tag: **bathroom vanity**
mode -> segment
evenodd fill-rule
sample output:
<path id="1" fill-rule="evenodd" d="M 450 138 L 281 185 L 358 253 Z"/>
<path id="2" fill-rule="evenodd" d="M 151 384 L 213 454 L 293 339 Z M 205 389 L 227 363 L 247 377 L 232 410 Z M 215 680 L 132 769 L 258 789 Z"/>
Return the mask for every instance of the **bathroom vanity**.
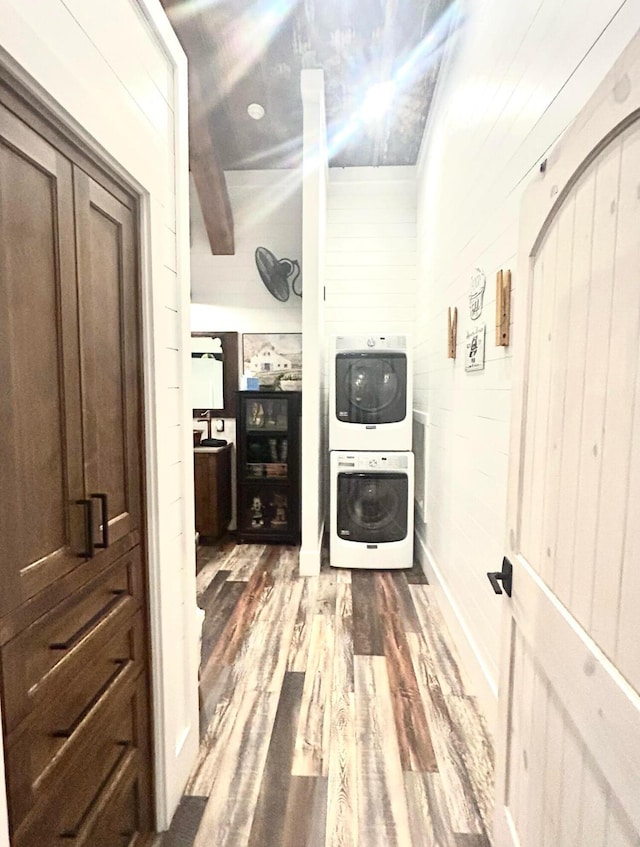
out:
<path id="1" fill-rule="evenodd" d="M 228 444 L 222 447 L 194 447 L 195 520 L 196 529 L 203 540 L 215 540 L 225 534 L 231 520 L 232 508 L 231 466 L 232 445 Z"/>

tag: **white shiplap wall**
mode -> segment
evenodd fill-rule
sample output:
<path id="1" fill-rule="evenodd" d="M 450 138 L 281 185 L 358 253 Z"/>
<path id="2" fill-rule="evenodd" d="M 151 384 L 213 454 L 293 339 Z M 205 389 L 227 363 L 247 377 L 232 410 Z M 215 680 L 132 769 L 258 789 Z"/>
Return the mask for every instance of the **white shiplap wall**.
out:
<path id="1" fill-rule="evenodd" d="M 392 328 L 399 332 L 411 333 L 414 325 L 416 284 L 416 169 L 412 167 L 358 168 L 333 168 L 329 170 L 325 283 L 326 291 L 324 325 L 326 335 L 387 332 Z"/>
<path id="2" fill-rule="evenodd" d="M 141 197 L 143 312 L 150 575 L 157 804 L 159 827 L 168 826 L 198 748 L 197 665 L 198 661 L 193 532 L 192 463 L 187 407 L 184 401 L 185 359 L 184 341 L 188 331 L 188 192 L 187 175 L 186 60 L 158 0 L 110 0 L 109 4 L 70 0 L 0 0 L 0 65 L 6 65 L 64 121 L 128 180 Z M 9 844 L 6 828 L 0 819 L 0 843 Z"/>
<path id="3" fill-rule="evenodd" d="M 491 723 L 495 718 L 501 608 L 484 574 L 499 568 L 504 549 L 511 378 L 511 352 L 494 346 L 495 272 L 500 268 L 515 268 L 520 198 L 531 174 L 591 95 L 640 23 L 640 2 L 634 0 L 585 3 L 581 0 L 525 0 L 516 4 L 503 0 L 468 4 L 468 16 L 456 38 L 431 116 L 419 165 L 418 188 L 419 286 L 416 346 L 415 406 L 427 412 L 430 420 L 427 478 L 427 524 L 418 524 L 420 553 L 433 580 L 439 584 L 448 619 Z M 471 324 L 467 298 L 473 268 L 481 267 L 487 276 L 484 314 L 487 326 L 486 369 L 469 375 L 464 370 L 465 333 Z M 446 313 L 449 306 L 459 308 L 457 360 L 446 359 Z M 513 299 L 518 298 L 518 278 L 513 276 Z"/>

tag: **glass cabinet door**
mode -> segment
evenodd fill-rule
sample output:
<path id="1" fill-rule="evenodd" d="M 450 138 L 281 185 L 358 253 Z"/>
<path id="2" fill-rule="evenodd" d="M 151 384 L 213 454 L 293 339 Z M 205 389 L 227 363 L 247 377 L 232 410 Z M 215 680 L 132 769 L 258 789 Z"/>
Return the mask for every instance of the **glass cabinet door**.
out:
<path id="1" fill-rule="evenodd" d="M 245 444 L 246 444 L 244 473 L 248 479 L 262 478 L 277 479 L 286 479 L 288 475 L 289 448 L 287 408 L 287 399 L 245 398 L 245 413 L 243 417 L 245 428 Z"/>
<path id="2" fill-rule="evenodd" d="M 243 391 L 238 393 L 240 414 L 238 419 L 237 442 L 237 504 L 238 538 L 242 543 L 255 541 L 297 543 L 300 529 L 300 392 L 259 392 Z"/>
<path id="3" fill-rule="evenodd" d="M 269 485 L 257 483 L 251 483 L 244 486 L 238 517 L 240 529 L 258 532 L 263 531 L 287 531 L 289 527 L 289 495 L 286 486 Z"/>
<path id="4" fill-rule="evenodd" d="M 267 399 L 259 397 L 253 398 L 243 397 L 246 407 L 246 413 L 244 417 L 247 432 L 272 432 L 277 431 L 286 432 L 288 425 L 287 410 L 287 399 Z"/>

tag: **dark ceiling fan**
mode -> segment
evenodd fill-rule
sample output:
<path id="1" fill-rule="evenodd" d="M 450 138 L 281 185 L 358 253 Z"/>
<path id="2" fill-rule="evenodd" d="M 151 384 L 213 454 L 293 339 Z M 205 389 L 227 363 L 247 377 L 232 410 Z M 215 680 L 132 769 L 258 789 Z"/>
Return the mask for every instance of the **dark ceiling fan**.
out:
<path id="1" fill-rule="evenodd" d="M 289 284 L 291 284 L 291 289 L 296 296 L 302 297 L 302 291 L 296 289 L 296 283 L 300 275 L 300 266 L 298 261 L 285 258 L 278 260 L 271 251 L 263 247 L 258 247 L 255 252 L 256 264 L 262 280 L 268 290 L 277 300 L 284 302 L 288 300 L 290 295 Z"/>

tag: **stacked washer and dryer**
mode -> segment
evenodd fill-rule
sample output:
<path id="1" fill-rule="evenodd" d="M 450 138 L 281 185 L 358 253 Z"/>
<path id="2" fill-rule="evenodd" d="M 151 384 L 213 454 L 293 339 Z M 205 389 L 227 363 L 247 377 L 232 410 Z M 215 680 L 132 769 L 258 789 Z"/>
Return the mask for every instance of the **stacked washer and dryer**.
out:
<path id="1" fill-rule="evenodd" d="M 413 560 L 414 457 L 412 451 L 412 362 L 408 336 L 402 335 L 360 337 L 337 336 L 333 341 L 330 363 L 330 417 L 329 432 L 330 468 L 330 566 L 343 568 L 411 568 Z"/>

